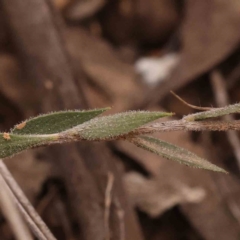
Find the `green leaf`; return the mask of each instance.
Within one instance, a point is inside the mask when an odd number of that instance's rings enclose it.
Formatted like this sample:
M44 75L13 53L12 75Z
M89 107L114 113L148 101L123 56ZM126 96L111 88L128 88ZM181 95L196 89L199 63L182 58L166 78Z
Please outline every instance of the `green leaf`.
M55 134L49 135L20 135L4 133L0 133L0 158L3 158L11 156L15 154L24 150L38 146L49 144L58 141L58 135L53 135Z
M91 120L85 123L70 130L72 132L71 134L80 136L80 138L88 140L105 140L105 139L109 140L128 133L143 125L159 118L173 115L172 113L160 112L135 111L134 111L129 112L121 113L115 115L99 117Z
M76 112L78 111L59 112L43 115L29 120L25 123L17 126L12 130L12 133L0 133L0 158L8 157L27 149L39 146L52 144L53 143L69 141L75 140L70 134L77 131L77 134L81 133L85 138L90 140L91 136L95 139L103 139L105 135L117 136L128 132L148 122L164 116L168 116L171 114L156 112L133 112L113 115L106 117L102 117L88 121L89 120L107 109L100 109L98 110Z
M194 121L203 120L205 119L218 117L230 114L236 113L240 113L240 103L232 105L231 105L221 108L214 108L208 111L192 114L186 116L182 119L189 121Z
M48 114L40 115L36 117L30 119L15 126L11 131L11 133L18 134L51 134L64 131L71 128L90 120L90 119L94 118L105 111L109 109L110 108L105 108L101 109L98 109L86 111L65 111L55 112Z
M130 140L135 144L135 145L149 151L161 156L167 159L173 160L191 167L200 168L220 172L227 173L225 170L215 165L187 150L174 145L169 143L152 137L146 136L140 136L142 137L137 137Z

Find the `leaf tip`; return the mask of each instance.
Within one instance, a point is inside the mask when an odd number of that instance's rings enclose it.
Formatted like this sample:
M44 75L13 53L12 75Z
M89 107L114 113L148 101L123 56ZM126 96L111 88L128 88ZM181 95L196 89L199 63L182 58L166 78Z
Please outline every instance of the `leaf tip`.
M152 112L153 115L155 119L161 118L164 117L170 117L176 114L172 112Z
M225 174L229 174L229 172L224 169L219 167L215 165L215 166L214 170L212 169L210 170L212 170L216 172L220 172Z
M112 110L111 109L111 107L106 107L101 109L104 111Z

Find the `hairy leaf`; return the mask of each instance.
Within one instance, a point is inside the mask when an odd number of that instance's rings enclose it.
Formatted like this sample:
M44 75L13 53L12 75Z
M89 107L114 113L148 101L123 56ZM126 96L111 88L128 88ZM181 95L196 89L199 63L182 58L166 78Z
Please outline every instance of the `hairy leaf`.
M88 140L96 140L113 139L117 137L128 133L145 124L157 119L168 116L172 116L172 113L160 112L135 111L134 111L129 112L121 113L115 115L99 117L91 120L83 124L72 129L71 131L73 135L78 135L82 138Z
M169 143L152 137L146 136L140 136L142 137L137 137L130 140L135 144L135 145L149 151L161 156L167 159L173 160L186 165L197 168L201 168L214 171L227 173L225 170L215 165L187 150L174 145Z
M192 114L186 116L182 119L189 121L205 120L203 119L205 119L218 117L230 114L236 113L240 113L240 103L232 105L231 105L221 108L214 108L208 111Z
M51 135L20 135L4 133L0 133L0 158L3 158L11 156L17 153L27 149L51 143L58 141L58 136L53 134Z
M105 111L109 109L110 108L105 108L101 109L98 109L86 111L65 111L55 112L48 114L40 115L38 116L25 121L15 126L11 131L11 133L18 134L51 134L64 131L71 128L90 120L90 119L94 118Z

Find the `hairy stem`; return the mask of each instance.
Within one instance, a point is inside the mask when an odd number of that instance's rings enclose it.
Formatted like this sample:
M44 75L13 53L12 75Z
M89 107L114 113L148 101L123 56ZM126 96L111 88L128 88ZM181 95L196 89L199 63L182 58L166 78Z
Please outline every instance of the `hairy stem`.
M230 121L195 121L191 122L184 120L177 120L173 121L156 123L143 127L138 128L137 132L144 134L162 131L219 131L236 130L240 130L240 120Z

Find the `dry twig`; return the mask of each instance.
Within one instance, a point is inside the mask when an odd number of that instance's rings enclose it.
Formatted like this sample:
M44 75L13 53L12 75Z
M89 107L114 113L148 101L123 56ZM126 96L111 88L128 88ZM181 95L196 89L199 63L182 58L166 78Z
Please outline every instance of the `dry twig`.
M9 188L4 178L3 178L0 173L0 201L1 209L4 215L8 221L13 231L16 238L16 239L21 240L31 240L33 239L26 226L25 223L21 217L13 199L13 197Z
M5 182L12 193L16 202L26 221L29 225L35 235L41 240L56 240L56 239L52 234L40 217L26 197L19 186L18 185L5 165L1 159L0 161L0 173Z

